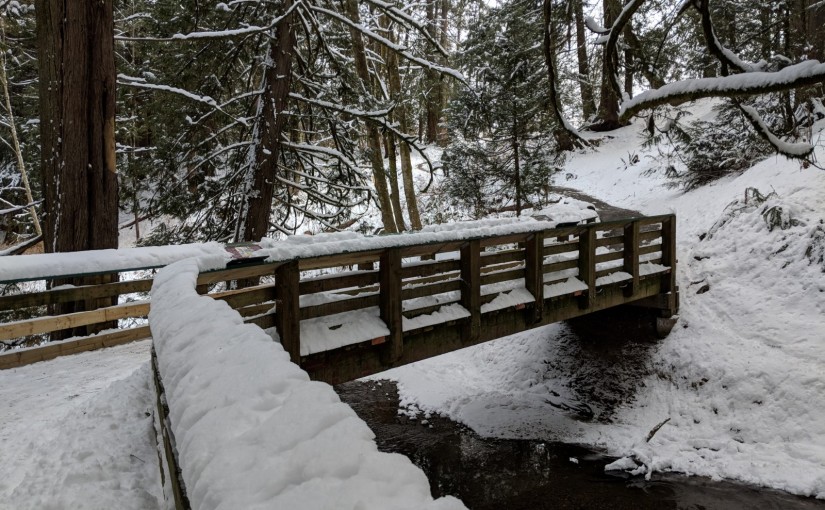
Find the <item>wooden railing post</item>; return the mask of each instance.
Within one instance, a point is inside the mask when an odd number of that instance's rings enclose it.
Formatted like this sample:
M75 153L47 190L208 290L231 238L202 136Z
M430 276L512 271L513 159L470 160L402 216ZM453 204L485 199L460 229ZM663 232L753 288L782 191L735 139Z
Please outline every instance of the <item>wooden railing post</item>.
M625 297L631 297L636 294L639 287L639 239L640 227L638 221L633 221L625 226L623 237L624 243L623 247L624 261L624 271L630 274L632 277L624 291Z
M676 216L672 215L662 221L662 264L671 268L669 273L662 278L661 289L661 294L669 294L668 300L669 306L669 310L665 312L667 316L677 313L676 290Z
M525 244L525 288L535 297L535 303L528 321L530 323L536 323L541 321L543 317L544 302L543 291L544 287L543 280L543 264L544 232L537 232L529 238Z
M481 318L481 312L480 283L481 279L480 268L480 240L469 240L460 248L461 305L469 311L471 315L462 328L462 342L473 342L479 337Z
M291 361L300 365L300 300L299 283L300 273L298 260L282 263L276 270L275 297L276 307L275 326L284 350L289 353Z
M579 305L581 309L587 309L592 308L595 302L595 275L596 271L595 266L596 230L595 226L588 226L585 231L579 234L579 258L578 260L579 278L588 288L586 294L580 301Z
M380 293L380 316L389 329L389 341L385 347L383 363L391 363L400 359L403 353L403 336L401 279L401 257L399 248L391 248L381 254L379 271Z

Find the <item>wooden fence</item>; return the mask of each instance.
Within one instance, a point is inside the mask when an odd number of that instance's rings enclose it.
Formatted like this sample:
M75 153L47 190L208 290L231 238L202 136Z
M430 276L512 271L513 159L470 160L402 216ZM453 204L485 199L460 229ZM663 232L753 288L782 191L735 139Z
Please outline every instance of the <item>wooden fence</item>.
M678 306L675 278L675 215L664 215L498 236L477 237L446 242L397 246L376 250L334 254L288 261L256 263L199 274L197 291L227 302L248 321L264 328L274 327L289 355L316 379L338 382L544 324L567 319L617 305L631 303L656 309L663 319L676 313ZM0 296L0 312L34 310L44 315L0 324L0 342L125 319L143 319L148 315L150 304L146 295L135 301L63 315L46 315L53 305L148 293L153 279L149 276L135 280ZM376 338L360 339L326 351L302 352L301 328L321 318L346 318L345 312L373 309L390 333ZM148 324L144 323L29 349L0 354L0 369L82 351L119 344L151 336ZM456 303L464 316L448 315L440 321L439 312ZM258 284L231 290L228 282L252 280Z

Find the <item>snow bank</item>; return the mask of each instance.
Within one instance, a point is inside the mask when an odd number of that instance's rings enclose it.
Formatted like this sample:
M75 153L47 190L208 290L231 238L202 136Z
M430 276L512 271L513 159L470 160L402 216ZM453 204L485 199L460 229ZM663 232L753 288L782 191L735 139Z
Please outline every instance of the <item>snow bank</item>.
M192 259L174 263L158 273L152 291L153 308L149 318L169 407L171 427L175 437L187 492L194 509L415 509L464 509L463 504L452 496L433 501L425 475L404 456L378 452L372 432L348 405L343 404L328 384L310 381L307 374L291 362L281 345L256 326L244 324L241 317L225 303L197 295L194 288L198 272L198 263Z

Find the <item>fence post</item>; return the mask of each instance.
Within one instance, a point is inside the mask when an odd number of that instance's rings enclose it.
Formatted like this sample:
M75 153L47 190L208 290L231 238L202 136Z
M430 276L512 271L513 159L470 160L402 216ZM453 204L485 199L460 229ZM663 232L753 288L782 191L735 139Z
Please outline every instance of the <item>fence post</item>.
M581 298L579 305L581 309L587 309L592 308L595 302L595 251L596 231L595 226L587 226L585 231L579 234L579 278L587 287L586 295Z
M662 221L662 264L671 268L669 273L662 278L661 289L661 294L669 294L668 301L670 309L665 313L671 315L677 312L676 295L676 221L675 215L670 215L668 218Z
M639 287L639 239L640 229L638 221L633 221L625 226L623 236L624 270L632 276L631 280L624 290L624 297L631 297L636 294Z
M276 305L275 326L284 350L289 353L291 361L300 365L300 302L299 281L300 275L298 259L281 264L276 270L275 299Z
M525 245L525 288L535 297L535 303L530 316L528 318L528 323L534 323L541 322L543 315L544 303L543 290L544 286L543 277L543 264L544 232L537 232L529 237Z
M398 360L403 354L403 331L401 281L401 259L400 250L396 248L384 250L381 256L379 269L380 295L380 316L389 329L389 340L382 357L384 363L392 363Z
M480 286L480 240L469 240L460 248L461 299L461 305L469 311L471 315L469 319L464 325L461 332L462 342L472 342L478 339L479 335L481 319Z

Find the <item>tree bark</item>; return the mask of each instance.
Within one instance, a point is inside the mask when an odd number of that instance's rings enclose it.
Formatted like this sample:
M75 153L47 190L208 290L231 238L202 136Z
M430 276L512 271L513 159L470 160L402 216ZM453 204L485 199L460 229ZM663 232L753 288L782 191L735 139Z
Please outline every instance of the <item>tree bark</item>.
M402 97L400 73L398 56L394 51L387 49L385 58L388 77L390 96L396 103L394 111L394 117L398 122L400 132L409 134L409 122L406 104ZM404 140L400 140L398 144L400 158L402 181L412 230L420 230L422 227L419 210L415 193L412 171L411 155L409 146ZM388 36L391 42L395 43L397 39L394 31L387 23L385 27L388 32Z
M91 2L84 0L69 0L61 2L38 0L36 4L39 60L41 118L41 165L43 178L45 221L43 226L46 252L60 252L117 247L118 185L115 164L115 80L113 14L112 0Z
M615 129L623 125L619 120L619 97L611 82L613 73L618 69L618 54L614 52L608 52L606 45L603 49L602 70L602 77L600 91L600 101L598 110L599 124L590 128L599 131L605 131ZM611 27L616 20L621 10L621 3L617 0L603 0L604 18L604 27Z
M38 42L41 152L41 172L44 194L44 248L46 252L66 252L118 247L118 182L115 164L115 82L113 0L90 1L84 0L37 0L35 4ZM67 313L114 304L112 298L59 305L57 313ZM80 285L116 281L117 274L51 283ZM114 325L107 323L54 334L53 339L80 334L89 334Z
M583 4L582 0L575 0L573 8L575 16L577 52L578 64L578 80L582 102L582 110L585 120L591 119L596 113L596 108L593 88L590 78L590 71L587 52L586 32L585 28L583 12Z
M291 85L292 65L295 41L293 14L289 13L276 27L277 35L270 41L268 64L264 71L264 89L259 101L259 116L256 120L257 139L251 164L252 180L244 198L244 205L239 220L240 230L236 236L241 241L257 241L268 235L276 178L279 173L278 163L281 152L281 136L289 117L283 113L287 109ZM292 0L286 0L283 11L288 11L292 5Z
M369 121L365 121L366 134L368 145L367 153L373 170L373 177L385 232L392 233L399 232L394 217L392 203L387 185L387 179L382 156L380 134L376 126ZM356 28L349 28L353 46L353 55L357 75L363 88L363 93L368 93L371 83L362 36ZM360 15L358 11L358 5L356 0L344 0L343 4L347 17L356 24L360 24Z

